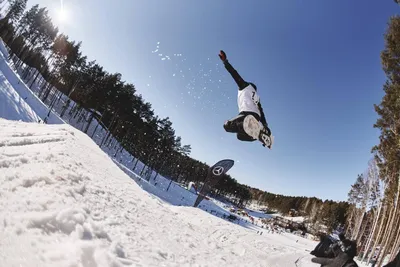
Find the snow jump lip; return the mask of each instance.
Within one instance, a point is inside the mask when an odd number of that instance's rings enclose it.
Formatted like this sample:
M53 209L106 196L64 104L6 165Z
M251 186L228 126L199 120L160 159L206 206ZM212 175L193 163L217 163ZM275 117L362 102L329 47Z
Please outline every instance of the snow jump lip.
M233 266L237 265L264 266L269 263L283 262L279 266L290 266L302 254L297 250L279 244L274 240L257 235L253 232L220 219L198 209L167 205L154 198L135 183L85 134L68 125L51 125L0 120L0 179L2 183L0 190L0 207L2 220L0 246L2 250L2 264L6 266L26 266L27 261L32 266L63 266L72 263L83 264L88 261L93 262L93 266L120 266L140 264L146 266L189 266L200 262L206 266ZM284 237L280 242L289 242Z

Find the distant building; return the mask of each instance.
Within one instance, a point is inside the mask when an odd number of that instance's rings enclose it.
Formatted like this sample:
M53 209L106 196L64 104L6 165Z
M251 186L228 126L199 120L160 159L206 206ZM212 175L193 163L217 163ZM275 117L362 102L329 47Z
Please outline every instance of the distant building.
M274 225L277 225L281 227L286 229L290 229L292 231L300 230L303 231L305 230L305 227L303 223L291 221L290 219L285 218L278 216L277 216L272 219Z

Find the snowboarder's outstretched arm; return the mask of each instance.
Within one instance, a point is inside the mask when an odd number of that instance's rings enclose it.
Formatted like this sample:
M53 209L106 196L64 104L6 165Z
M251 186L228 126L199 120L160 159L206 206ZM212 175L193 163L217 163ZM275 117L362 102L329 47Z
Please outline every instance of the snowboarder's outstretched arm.
M249 84L249 83L245 81L228 61L225 52L221 50L219 56L220 58L223 62L225 67L231 75L239 87L239 90L241 90L248 86Z

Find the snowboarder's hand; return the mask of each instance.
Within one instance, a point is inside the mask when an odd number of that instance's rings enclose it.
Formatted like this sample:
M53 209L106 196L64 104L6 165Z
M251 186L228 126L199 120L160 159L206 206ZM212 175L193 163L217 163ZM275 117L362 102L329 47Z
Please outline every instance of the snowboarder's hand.
M340 250L336 256L337 257L331 258L329 258L315 257L310 260L314 263L321 264L322 267L340 267L345 266L346 263L349 263L349 261L352 261L352 258L347 255L347 254ZM348 266L352 266L354 265L350 265Z
M327 258L315 257L310 260L314 263L321 264L322 267L331 267L329 266L333 267L337 265L333 265L335 264L335 260L332 258Z
M226 61L227 59L227 57L224 51L222 50L220 50L219 56L222 61Z

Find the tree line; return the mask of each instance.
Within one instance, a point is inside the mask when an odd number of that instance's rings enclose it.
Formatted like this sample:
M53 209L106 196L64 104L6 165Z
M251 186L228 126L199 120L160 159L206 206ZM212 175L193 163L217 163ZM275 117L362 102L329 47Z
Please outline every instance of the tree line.
M191 146L181 144L181 137L176 135L169 118L160 118L155 114L151 104L145 101L137 91L134 85L123 80L121 74L108 72L94 60L89 60L81 51L82 43L71 40L67 35L60 33L58 28L53 24L47 8L35 5L26 11L27 0L10 0L6 14L0 21L0 36L9 49L9 58L15 69L23 70L21 77L27 84L31 88L40 84L38 95L44 102L50 99L53 106L62 96L67 96L70 100L64 105L65 109L60 115L66 117L65 111L73 100L74 106L72 110L74 116L84 111L88 111L90 115L89 123L82 131L87 132L92 121L95 119L109 132L100 145L113 145L112 140L117 140L121 147L135 157L136 161L132 162L132 168L136 167L139 160L145 164L149 170L154 170L164 176L181 183L186 183L191 181L201 184L207 173L208 165L190 157ZM245 202L251 197L248 190L229 175L225 175L220 181L214 193L223 196L229 196L239 203ZM140 174L145 174L144 168Z
M400 171L400 48L400 16L394 16L390 18L384 37L385 46L381 53L381 61L383 70L386 76L386 81L383 85L384 94L379 104L374 105L378 118L374 125L380 132L379 143L372 148L373 157L370 161L365 172L359 175L349 191L348 198L350 205L346 227L346 232L359 244L360 257L369 262L374 255L378 255L378 260L376 266L382 266L384 260L392 260L398 252L400 245Z
M140 160L151 170L180 183L195 182L200 185L207 173L208 165L190 157L191 147L181 143L181 138L176 135L169 118L161 118L156 115L150 103L146 102L136 89L134 85L123 80L121 74L108 72L94 60L89 60L81 51L82 43L71 40L53 24L46 8L35 5L26 11L27 0L10 0L6 15L0 19L0 36L9 49L9 60L13 62L13 68L23 70L22 77L31 88L40 83L38 96L45 102L50 97L52 105L63 96L67 96L75 104L73 111L75 115L85 110L91 113L90 119L83 131L87 131L92 120L96 119L109 133L100 145L111 146L114 139L118 141L119 146L135 156L136 161L131 163L133 169ZM310 223L326 225L329 231L346 222L346 231L360 246L364 259L372 257L375 250L379 248L379 260L377 266L381 266L385 256L389 254L393 257L397 252L400 245L400 210L399 206L400 196L400 100L400 16L394 16L390 20L385 36L385 47L381 54L382 66L387 78L386 82L383 86L384 95L379 105L375 105L375 110L379 116L374 127L380 130L379 143L371 149L375 157L369 162L367 170L358 176L349 193L347 202L322 201L316 198L283 196L267 192L241 184L229 175L225 175L215 187L213 194L228 198L238 204L243 205L253 200L274 210L287 214L294 209L307 216ZM61 116L67 115L62 112Z
M301 216L305 217L305 223L309 232L316 233L321 231L326 232L330 232L339 227L343 226L346 222L348 210L350 206L347 201L341 201L339 202L331 200L326 200L324 201L316 197L294 196L288 196L266 192L256 188L249 188L252 194L252 199L259 205L263 205L267 206L269 210L278 212L284 215L297 216Z
M87 125L82 129L86 134L94 118L109 132L101 142L101 146L119 146L135 157L130 168L135 169L140 159L145 165L140 174L145 176L153 170L169 179L183 184L191 182L201 185L207 173L209 166L205 163L190 157L191 145L182 145L180 137L176 135L169 117L161 118L156 115L150 103L146 102L136 89L134 85L123 80L121 73L110 73L94 60L89 60L81 51L82 43L71 40L68 36L60 32L53 23L46 8L35 5L26 11L27 0L11 0L5 16L0 21L0 36L9 49L9 58L15 69L23 70L21 76L31 88L40 84L38 95L44 102L50 99L52 106L64 96L69 96L60 115L66 116L66 111L73 100L73 107L69 113L76 116L85 111L90 113ZM292 209L298 210L309 216L310 221L326 224L330 229L343 222L345 204L331 201L323 201L317 198L291 197L273 194L241 184L229 175L223 175L212 192L215 196L226 198L238 205L244 205L254 200L286 215Z

